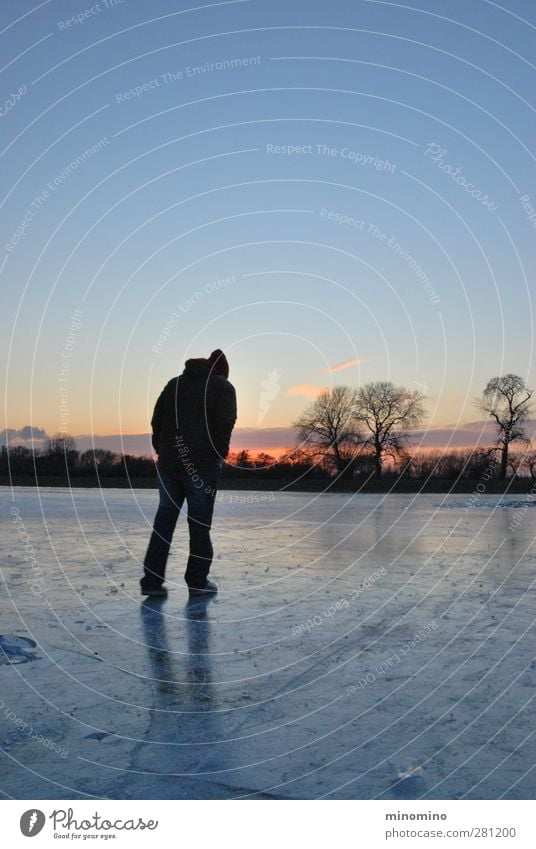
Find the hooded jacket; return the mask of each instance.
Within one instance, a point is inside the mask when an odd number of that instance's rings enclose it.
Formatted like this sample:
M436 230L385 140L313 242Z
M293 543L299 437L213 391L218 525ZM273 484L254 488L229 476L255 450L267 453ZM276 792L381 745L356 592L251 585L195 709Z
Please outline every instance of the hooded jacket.
M185 364L183 373L168 382L157 400L151 422L153 447L158 455L158 467L164 470L201 469L219 459L223 461L228 454L230 439L237 415L236 394L233 385L221 374L216 373L209 360L201 359L188 359Z

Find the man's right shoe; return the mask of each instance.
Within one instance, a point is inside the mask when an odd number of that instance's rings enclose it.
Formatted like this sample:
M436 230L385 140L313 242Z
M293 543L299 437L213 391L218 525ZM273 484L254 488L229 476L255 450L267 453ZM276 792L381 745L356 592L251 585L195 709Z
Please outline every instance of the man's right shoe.
M151 598L167 598L168 593L166 587L154 587L156 588L141 589L141 594L147 596Z
M218 586L213 582L208 579L203 587L199 587L189 586L189 594L197 596L203 596L211 594L216 594L218 591Z

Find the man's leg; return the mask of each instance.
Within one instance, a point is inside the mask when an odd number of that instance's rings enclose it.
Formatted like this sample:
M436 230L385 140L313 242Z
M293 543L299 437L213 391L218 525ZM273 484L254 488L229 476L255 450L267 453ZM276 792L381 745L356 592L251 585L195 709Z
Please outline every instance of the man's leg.
M187 476L184 485L188 507L188 520L190 539L190 552L185 575L186 582L190 587L201 588L205 586L213 556L213 549L210 536L210 532L217 486L221 471L221 463L215 462L208 468L197 471L196 475Z
M180 475L175 472L165 472L158 469L158 483L160 498L159 506L155 517L153 529L144 561L144 575L140 582L142 590L157 589L164 583L165 570L174 529L185 497Z

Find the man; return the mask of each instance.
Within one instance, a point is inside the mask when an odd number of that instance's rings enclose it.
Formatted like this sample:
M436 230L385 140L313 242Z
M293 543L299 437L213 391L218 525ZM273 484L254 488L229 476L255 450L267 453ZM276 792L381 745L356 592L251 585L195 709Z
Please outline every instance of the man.
M190 359L186 361L183 373L169 381L156 402L152 419L152 444L158 456L157 471L160 501L144 563L144 575L140 582L142 594L153 597L167 597L167 591L164 587L165 569L173 533L183 502L187 501L190 548L185 577L191 595L205 595L217 593L217 585L207 579L213 556L210 531L217 486L224 460L228 453L231 434L237 417L235 388L228 380L229 366L223 351L217 349L206 359Z

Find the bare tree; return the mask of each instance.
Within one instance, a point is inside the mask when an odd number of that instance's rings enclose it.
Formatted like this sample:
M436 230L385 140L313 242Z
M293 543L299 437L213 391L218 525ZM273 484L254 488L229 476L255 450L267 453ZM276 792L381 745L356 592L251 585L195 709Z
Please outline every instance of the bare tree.
M476 406L485 414L495 420L497 427L497 444L501 453L500 479L505 480L508 467L509 448L511 443L515 441L521 441L528 442L525 435L523 424L531 413L530 399L532 395L532 390L528 389L523 378L513 374L508 374L503 376L490 379L484 389L482 399L475 402Z
M366 439L366 444L371 446L374 455L375 475L381 477L384 459L387 454L396 458L404 452L409 438L406 430L419 424L424 416L423 395L417 391L395 386L390 382L379 381L367 384L359 389L353 407L353 416L358 425L363 426L370 435Z
M121 458L115 453L109 450L100 448L93 448L85 451L81 454L79 460L81 467L94 469L95 467L100 472L106 473L111 471L113 467L119 464Z
M254 461L254 465L257 467L266 468L277 465L277 461L275 457L265 452L262 451L255 455Z
M78 459L79 453L76 449L76 444L74 438L70 435L66 433L59 433L47 440L45 447L45 454L47 465L52 472L65 470L69 471L73 469Z
M249 450L243 449L236 453L235 465L240 468L250 468L254 465Z
M523 456L519 454L514 452L509 454L508 459L508 467L510 471L513 478L517 477L523 462Z
M76 451L76 444L74 438L70 435L66 433L58 433L47 440L45 450L47 455L58 455L65 456L68 452Z
M311 456L311 452L299 446L294 446L292 447L285 448L284 452L280 458L280 462L286 462L295 465L310 465L314 462L314 458Z
M525 463L530 475L532 483L536 482L536 452L532 452L534 453L527 454L525 458Z
M314 456L322 459L327 466L333 468L340 474L351 474L352 466L363 440L352 412L358 398L355 390L342 385L331 389L324 389L293 425L298 429L298 443L307 447Z

